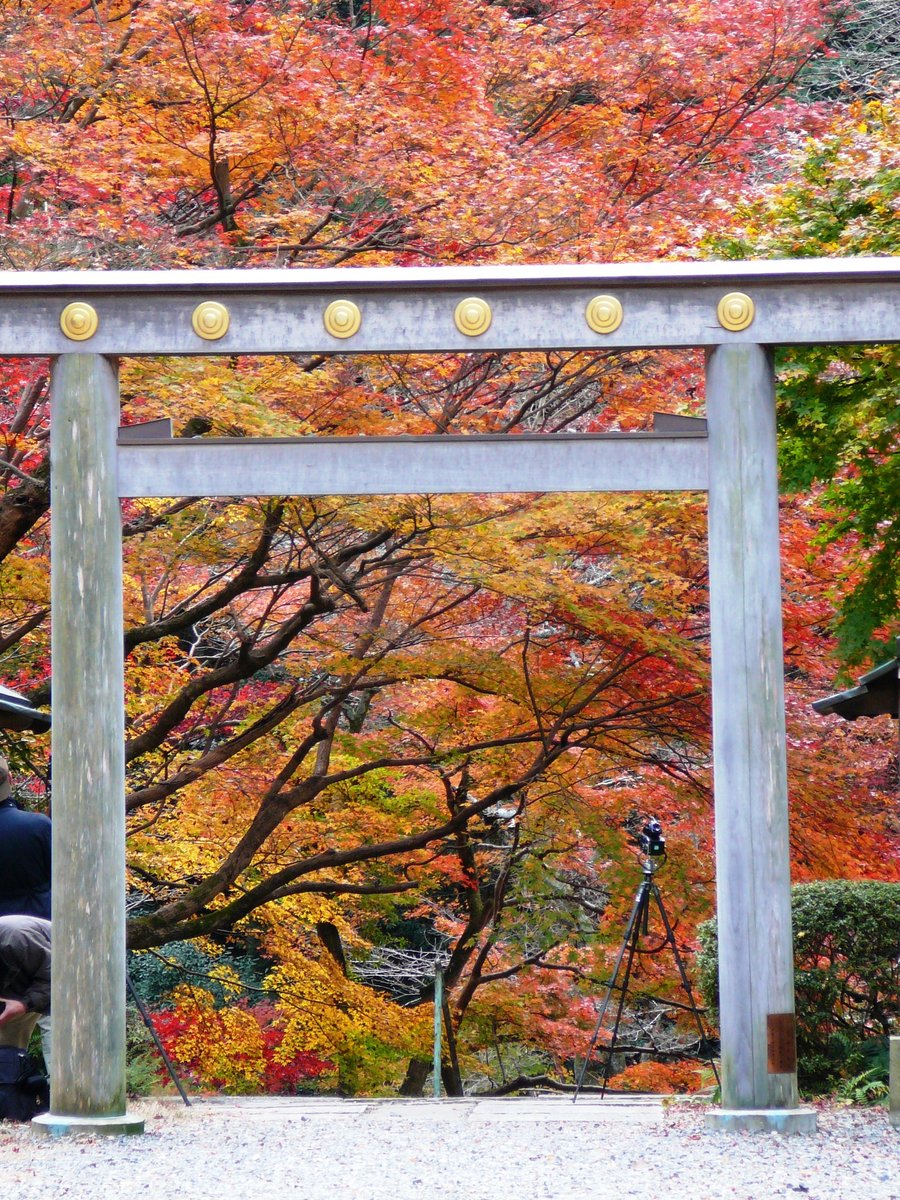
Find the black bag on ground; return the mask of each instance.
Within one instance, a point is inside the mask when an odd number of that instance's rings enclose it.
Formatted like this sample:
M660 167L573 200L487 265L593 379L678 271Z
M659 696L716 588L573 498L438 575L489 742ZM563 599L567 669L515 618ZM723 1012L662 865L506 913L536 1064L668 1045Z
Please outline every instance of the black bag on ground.
M0 1120L27 1121L49 1109L49 1082L46 1075L42 1073L35 1059L24 1050L11 1046L0 1046Z

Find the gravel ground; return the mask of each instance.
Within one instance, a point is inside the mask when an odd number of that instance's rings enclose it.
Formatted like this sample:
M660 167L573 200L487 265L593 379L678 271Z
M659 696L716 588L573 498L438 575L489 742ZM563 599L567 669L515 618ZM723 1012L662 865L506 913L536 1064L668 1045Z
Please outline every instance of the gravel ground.
M36 1137L28 1126L0 1125L0 1192L5 1200L112 1200L142 1196L160 1200L408 1200L434 1194L448 1200L659 1198L666 1200L766 1200L780 1196L813 1200L900 1200L900 1131L890 1127L885 1110L822 1109L816 1136L792 1137L704 1132L702 1109L694 1106L580 1101L576 1107L559 1098L482 1102L346 1102L327 1100L274 1101L260 1100L196 1102L190 1110L165 1101L139 1103L130 1111L145 1118L147 1134L137 1137L82 1137L51 1140Z

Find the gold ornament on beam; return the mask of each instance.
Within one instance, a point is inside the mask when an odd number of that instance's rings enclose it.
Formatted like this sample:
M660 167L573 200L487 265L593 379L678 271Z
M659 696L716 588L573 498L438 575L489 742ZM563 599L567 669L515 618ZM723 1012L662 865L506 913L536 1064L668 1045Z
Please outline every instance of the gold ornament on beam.
M454 321L459 331L468 337L477 337L486 332L492 323L492 311L489 304L482 299L470 297L462 300L457 304L454 314Z
M607 295L601 295L593 298L588 304L585 311L585 318L589 326L594 332L602 334L610 334L620 327L623 319L623 306L617 298Z
M733 292L722 297L717 306L717 317L721 326L729 331L738 332L748 328L755 316L755 308L754 303L750 297L743 293Z
M85 302L74 302L65 306L60 315L60 327L64 335L72 341L86 341L96 333L99 323L98 315L95 309L89 304Z
M328 305L323 315L323 322L326 330L331 336L342 339L354 336L361 327L361 313L359 308L354 302L347 300L335 300Z
M192 327L197 336L205 340L219 340L227 333L230 323L230 316L226 307L220 303L213 301L206 301L198 305L194 310L192 316Z

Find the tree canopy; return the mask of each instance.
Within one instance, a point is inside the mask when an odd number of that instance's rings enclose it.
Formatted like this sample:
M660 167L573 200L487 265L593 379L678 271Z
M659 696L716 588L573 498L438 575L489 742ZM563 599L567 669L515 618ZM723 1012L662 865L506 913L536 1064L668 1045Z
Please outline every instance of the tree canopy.
M783 352L780 361L779 416L782 481L787 490L804 491L821 484L828 517L818 544L851 538L855 546L840 579L840 611L836 626L843 657L851 663L893 654L894 623L900 603L900 531L895 520L900 507L900 412L896 401L900 359L896 346L807 347ZM897 216L900 203L900 118L895 97L855 104L840 113L834 127L805 147L784 182L740 209L738 230L716 244L718 249L735 256L783 257L889 255L898 251Z
M124 505L130 946L173 956L184 968L169 1028L193 1063L201 1044L233 1085L243 1069L221 1047L238 1042L268 1079L301 1054L311 1076L335 1063L346 1088L392 1087L427 1046L435 960L444 964L457 1049L467 1070L513 1044L561 1065L586 1042L591 994L609 955L597 920L617 929L636 871L629 849L643 813L666 822L680 936L688 947L712 902L705 512L696 497L558 496L128 500ZM887 100L833 125L830 104L803 96L799 82L840 34L834 9L815 0L727 0L713 7L680 0L510 0L259 2L30 2L0 10L0 197L4 262L12 270L597 261L733 254L891 252L896 136ZM702 415L702 364L695 355L589 353L124 360L121 370L123 424L170 415L178 437L646 429L655 408ZM808 700L829 683L835 578L883 589L865 611L886 620L893 534L858 495L865 471L885 465L897 439L886 351L796 359L782 381L785 478L804 493L783 507L791 799L813 833L795 839L800 875L898 873L898 833L885 814L890 756L883 739L809 723ZM0 362L0 651L5 683L49 701L48 365L40 360ZM42 745L26 738L11 748L21 774L48 777ZM826 515L858 510L810 562L806 551ZM268 1009L221 1011L240 986L262 989ZM805 175L788 154L816 133ZM735 214L735 199L763 186L768 195ZM201 990L188 964L203 960L213 978ZM235 967L239 950L253 958L255 974ZM841 384L866 379L865 402Z

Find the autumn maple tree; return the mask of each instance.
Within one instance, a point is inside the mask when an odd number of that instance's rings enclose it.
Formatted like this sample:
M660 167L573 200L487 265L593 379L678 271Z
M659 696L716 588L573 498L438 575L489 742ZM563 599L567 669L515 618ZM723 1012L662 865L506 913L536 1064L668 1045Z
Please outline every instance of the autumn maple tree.
M857 663L872 656L893 657L892 626L900 601L900 537L895 518L900 506L900 459L897 449L900 426L896 401L896 380L900 367L896 346L819 347L781 352L779 410L783 486L796 492L822 486L826 520L817 540L821 544L853 537L857 551L846 559L836 630L844 660ZM821 256L890 255L898 252L897 206L900 189L900 119L895 93L851 105L838 116L833 127L803 149L793 172L777 187L746 201L738 215L738 229L718 245L728 255L808 257Z
M367 986L378 952L417 930L446 956L451 1025L464 1063L488 1046L525 1042L563 1064L608 957L594 936L601 911L616 920L634 882L628 847L635 816L651 808L670 824L671 876L686 940L711 902L704 508L686 497L426 497L149 500L124 504L130 944L146 951L194 937L214 959L231 935L255 947L266 967L262 990L279 997L277 1053L336 1063L345 1087L390 1087L427 1048L431 980L420 971L417 991ZM582 261L699 255L701 239L733 229L732 197L782 155L785 143L827 124L825 106L800 102L793 87L834 31L832 9L816 0L729 0L714 6L667 0L590 6L580 0L270 3L51 0L0 10L0 184L4 261L12 269L381 265ZM125 360L121 370L123 424L170 415L177 436L515 432L647 428L654 407L702 414L702 366L693 356L591 353ZM0 643L6 682L48 701L48 365L17 360L0 364L3 440L0 473ZM276 1052L250 1008L226 1022L198 984L170 1021L192 1063L198 1043L243 1038L255 1069ZM794 555L796 606L787 625L800 670L830 603ZM828 837L806 850L811 875L846 864ZM893 846L874 804L866 816L866 852ZM19 743L20 764L44 771L39 745ZM796 768L802 802L814 801Z

